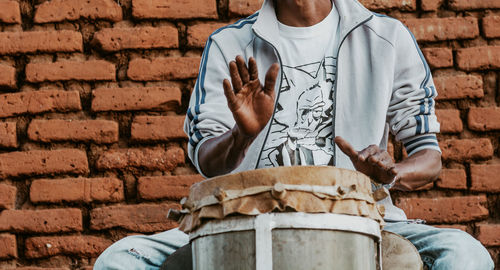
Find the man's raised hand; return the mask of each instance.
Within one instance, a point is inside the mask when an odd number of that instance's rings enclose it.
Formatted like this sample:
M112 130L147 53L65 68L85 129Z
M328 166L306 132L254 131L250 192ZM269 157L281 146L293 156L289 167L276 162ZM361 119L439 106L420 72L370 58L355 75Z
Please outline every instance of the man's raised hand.
M228 102L228 106L232 113L236 123L236 127L244 136L251 137L257 136L271 118L274 108L275 93L274 89L280 66L276 63L272 65L266 73L264 86L262 86L258 77L258 70L256 62L254 58L250 56L247 66L243 57L238 55L235 60L230 62L229 68L231 79L231 84L228 79L224 79L223 83L224 93Z

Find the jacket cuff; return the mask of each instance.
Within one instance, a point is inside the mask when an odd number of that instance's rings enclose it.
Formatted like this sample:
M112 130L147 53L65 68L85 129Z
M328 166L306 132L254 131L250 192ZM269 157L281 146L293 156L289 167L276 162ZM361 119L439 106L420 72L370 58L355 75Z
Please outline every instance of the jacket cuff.
M436 135L433 133L428 133L430 134L415 135L417 136L410 137L403 140L403 144L405 148L408 155L409 156L424 149L430 149L435 150L441 153L437 139Z

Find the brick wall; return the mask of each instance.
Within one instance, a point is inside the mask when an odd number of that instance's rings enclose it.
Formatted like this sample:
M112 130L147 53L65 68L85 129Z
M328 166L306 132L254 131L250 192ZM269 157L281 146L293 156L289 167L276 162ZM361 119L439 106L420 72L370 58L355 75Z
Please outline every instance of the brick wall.
M166 209L178 206L177 201L187 194L189 185L201 180L186 157L186 138L181 129L187 102L197 74L203 44L210 33L223 25L254 12L260 5L259 0L51 0L1 0L0 8L0 269L90 269L98 254L114 241L131 234L160 232L176 226L165 218ZM362 0L367 7L400 19L414 32L432 69L439 94L436 106L443 133L439 135L445 168L439 180L416 192L394 194L397 205L405 209L410 218L418 217L440 226L458 228L469 232L487 246L496 262L500 260L500 0ZM400 144L393 143L395 159L404 157Z

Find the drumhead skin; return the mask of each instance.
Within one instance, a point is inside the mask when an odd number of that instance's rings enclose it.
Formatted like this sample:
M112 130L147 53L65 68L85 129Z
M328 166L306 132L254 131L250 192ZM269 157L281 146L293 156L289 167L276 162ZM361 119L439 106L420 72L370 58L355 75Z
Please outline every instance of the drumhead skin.
M386 231L382 231L382 254L383 270L397 270L401 269L412 270L423 270L423 263L417 249L415 247L412 243L403 237L397 234L390 232Z

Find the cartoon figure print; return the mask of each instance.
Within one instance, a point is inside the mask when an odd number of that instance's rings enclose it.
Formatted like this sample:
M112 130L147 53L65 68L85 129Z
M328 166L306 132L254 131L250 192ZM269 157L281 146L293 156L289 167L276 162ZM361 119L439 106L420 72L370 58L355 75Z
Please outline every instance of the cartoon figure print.
M326 57L321 61L293 67L283 65L283 79L278 102L267 141L259 162L259 167L267 167L301 165L333 165L334 146L333 141L333 134L334 98L333 87L335 79L336 61L335 57Z

